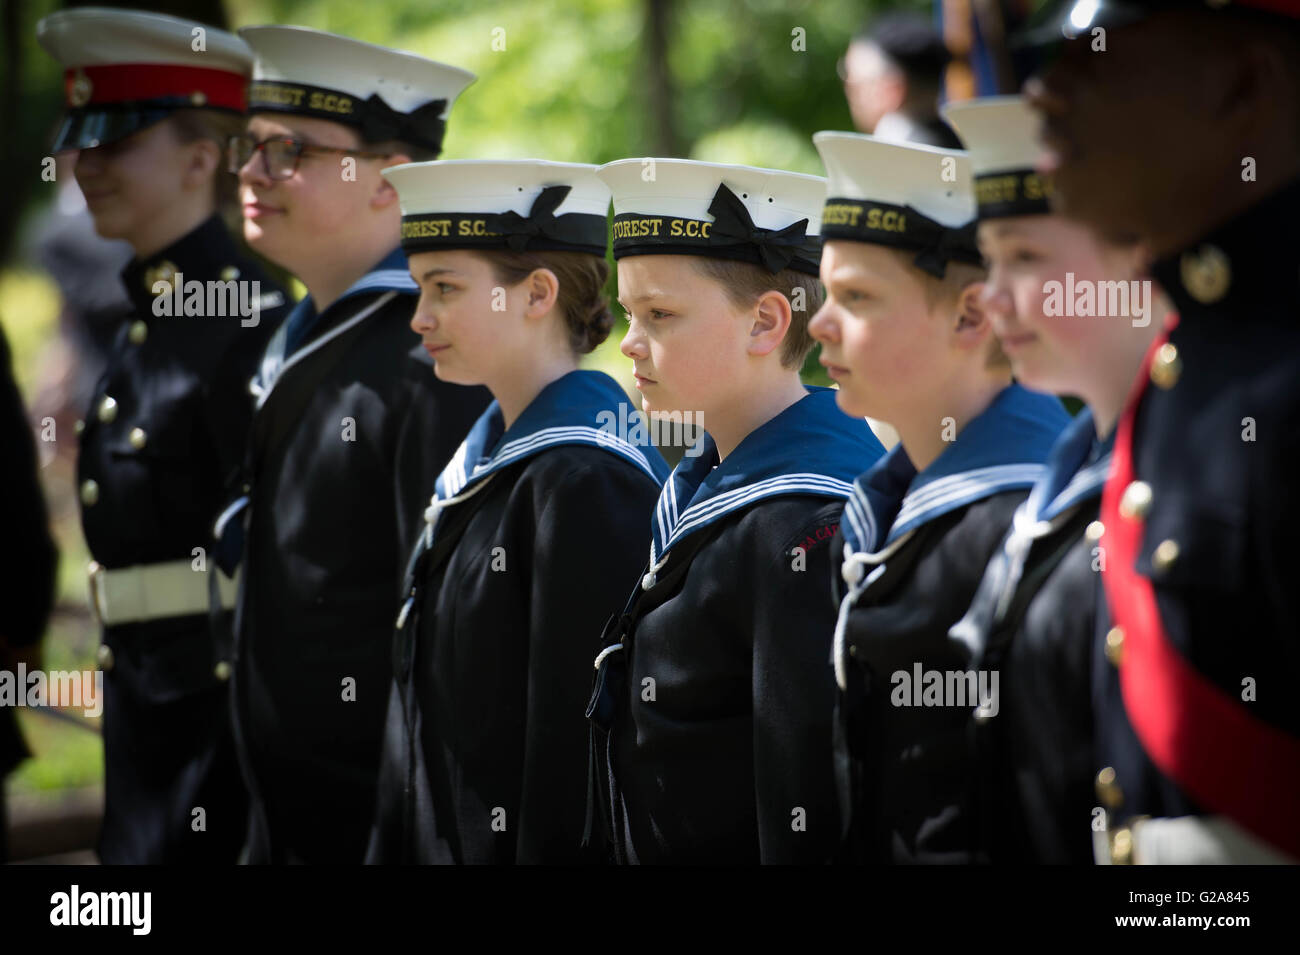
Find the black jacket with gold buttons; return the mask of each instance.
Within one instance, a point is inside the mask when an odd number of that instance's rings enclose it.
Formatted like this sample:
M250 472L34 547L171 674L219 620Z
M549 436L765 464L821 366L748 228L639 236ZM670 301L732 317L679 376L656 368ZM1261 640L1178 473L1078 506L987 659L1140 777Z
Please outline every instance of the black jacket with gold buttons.
M287 296L258 263L241 252L216 216L154 256L130 264L122 275L134 309L118 331L108 365L81 427L78 469L83 528L92 558L109 570L179 561L206 566L212 541L212 523L223 504L242 457L253 410L247 384L268 339L284 316ZM194 614L105 626L100 657L104 670L106 808L99 853L105 862L234 861L243 838L246 808L230 733L226 687L214 672L215 659L206 610ZM259 313L245 317L224 290L209 314L208 282L258 283ZM169 314L179 297L172 290L179 278L181 310L191 282L204 283L191 297L190 314ZM251 307L254 286L241 286ZM157 282L168 286L157 299L153 293Z
M1152 349L1140 395L1121 421L1115 448L1116 465L1102 501L1108 564L1103 576L1115 628L1094 650L1099 789L1113 834L1134 818L1212 814L1228 818L1266 843L1300 858L1300 708L1291 680L1300 667L1300 605L1296 597L1300 504L1295 492L1295 467L1300 458L1300 182L1293 182L1189 247L1157 263L1153 273L1173 301L1179 317L1166 342ZM1129 861L1134 842L1128 834L1112 845L1116 861Z

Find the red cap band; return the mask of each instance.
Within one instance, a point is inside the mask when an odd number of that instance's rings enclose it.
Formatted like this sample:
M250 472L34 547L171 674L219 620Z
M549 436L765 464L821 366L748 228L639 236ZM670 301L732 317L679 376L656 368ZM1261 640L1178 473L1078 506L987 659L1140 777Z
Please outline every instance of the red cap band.
M185 98L195 107L216 107L245 112L247 77L242 74L221 69L160 64L115 64L100 66L89 66L65 71L65 90L67 105L77 107L99 104Z

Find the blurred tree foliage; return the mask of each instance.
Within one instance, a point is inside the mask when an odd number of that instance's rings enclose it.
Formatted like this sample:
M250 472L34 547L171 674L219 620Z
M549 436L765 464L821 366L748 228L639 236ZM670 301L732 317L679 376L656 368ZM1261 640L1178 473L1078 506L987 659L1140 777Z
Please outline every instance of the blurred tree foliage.
M821 172L809 135L822 128L851 128L835 64L853 34L873 9L901 4L839 0L495 0L380 0L346 3L335 0L225 0L223 19L214 15L218 0L138 5L240 26L267 22L315 27L410 51L472 69L480 78L462 96L451 117L445 155L449 158L545 158L598 163L629 156L668 155ZM40 164L61 103L61 72L35 41L36 20L63 5L51 0L4 0L4 89L0 104L9 120L5 127L4 180L19 187L4 192L0 236L11 237L17 215L53 195L53 184L40 181ZM903 3L925 10L927 2Z

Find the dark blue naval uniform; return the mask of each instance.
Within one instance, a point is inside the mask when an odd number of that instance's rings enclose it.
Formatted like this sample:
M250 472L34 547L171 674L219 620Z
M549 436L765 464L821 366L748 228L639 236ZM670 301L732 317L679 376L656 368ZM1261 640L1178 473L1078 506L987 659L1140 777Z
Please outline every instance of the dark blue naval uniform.
M1178 319L1166 342L1157 344L1117 432L1114 473L1106 488L1102 510L1108 559L1103 576L1114 625L1096 645L1097 797L1107 811L1108 837L1098 855L1115 863L1171 859L1131 824L1140 817L1149 836L1160 830L1151 821L1212 815L1293 859L1300 859L1300 712L1291 680L1300 667L1300 613L1295 597L1300 510L1293 479L1300 456L1300 182L1293 182L1156 266L1153 273L1175 305ZM1201 860L1247 861L1256 857L1247 844L1219 831L1209 840L1218 846ZM1170 841L1185 848L1193 841L1185 836Z
M1042 476L1049 450L1069 419L1057 399L1010 385L919 475L900 444L856 481L834 549L844 559L832 581L840 608L833 651L840 692L835 729L835 768L847 835L845 857L852 862L961 863L976 858L968 801L971 770L964 732L972 709L980 704L978 680L970 692L954 678L970 667L969 649L948 637L949 628L967 611L985 568L1031 486ZM936 679L963 691L960 700L924 692Z
M246 511L233 505L222 518L228 542L245 532L243 575L236 614L233 694L238 742L251 797L249 861L361 862L373 811L382 732L391 675L391 640L394 605L405 559L420 529L428 489L489 399L486 391L437 381L430 359L408 326L418 298L403 254L395 249L319 315L308 298L298 305L269 345L254 385L258 395L246 471Z
M1090 682L1091 652L1101 613L1099 525L1096 520L1101 490L1109 465L1112 434L1103 442L1096 435L1091 412L1084 409L1061 436L1048 459L1046 471L1014 514L1012 527L986 569L969 611L950 631L950 638L965 646L973 671L999 672L997 715L971 714L966 730L970 744L972 835L977 860L999 863L1083 864L1092 862L1093 752Z
M632 444L602 424L624 420L628 397L618 384L602 372L573 371L545 387L507 430L496 402L485 412L440 478L426 517L430 528L418 546L407 575L407 597L395 638L395 687L390 702L375 828L368 857L372 862L481 863L572 863L602 860L600 848L582 849L587 759L585 708L602 625L620 605L628 582L641 566L645 524L669 470L653 446Z
M253 409L247 385L268 340L286 312L285 293L255 261L241 253L216 215L183 238L144 261L133 261L122 275L135 312L121 325L81 433L78 465L83 529L92 557L108 571L171 562L208 562L193 550L212 546L212 523L227 496L242 458ZM234 862L244 837L246 802L231 739L227 686L209 627L207 611L199 604L185 615L106 625L99 656L104 674L105 815L99 850L106 863ZM189 281L259 281L262 309L255 326L239 315L156 315L153 285L179 277Z
M809 394L751 433L721 464L709 435L674 471L653 514L650 563L622 614L610 620L589 714L593 720L593 814L598 811L619 863L819 863L830 859L838 832L829 748L834 689L828 654L834 611L824 600L829 548L853 476L884 453L865 422L841 414L829 389L811 389Z

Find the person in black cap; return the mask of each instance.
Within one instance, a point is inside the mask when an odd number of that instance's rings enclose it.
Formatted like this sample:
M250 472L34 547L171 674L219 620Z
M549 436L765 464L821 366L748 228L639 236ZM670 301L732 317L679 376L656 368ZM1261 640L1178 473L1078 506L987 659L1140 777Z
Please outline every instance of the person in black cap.
M248 859L252 862L361 862L374 807L385 708L391 681L393 603L406 559L423 524L423 503L437 475L489 400L487 391L439 382L429 357L408 326L419 291L399 246L400 212L397 192L379 173L384 166L438 155L449 105L473 77L465 71L410 54L304 28L266 26L241 30L256 55L247 131L230 142L230 169L238 171L247 238L253 247L295 274L309 290L269 344L252 386L256 401L243 493L219 519L223 561L245 560L236 616L233 694L237 740L252 800Z
M224 138L241 123L251 56L243 41L216 28L152 13L85 8L50 15L36 27L40 43L65 66L68 111L52 148L79 150L74 171L100 236L127 240L136 255L122 275L135 312L121 325L80 434L79 474L83 529L91 554L90 599L103 633L98 659L104 674L105 817L98 851L106 863L234 862L244 838L246 803L232 742L225 668L215 650L208 619L210 587L219 591L218 613L233 605L234 586L208 563L212 525L241 461L251 417L246 381L287 306L285 294L255 261L240 253L217 212L230 180L220 168Z
M1055 46L1056 60L1026 86L1026 94L1043 119L1047 155L1040 168L1053 174L1060 210L1108 235L1139 236L1157 258L1152 270L1178 313L1148 356L1116 432L1113 467L1102 497L1104 584L1113 625L1097 643L1094 703L1098 741L1096 794L1106 818L1097 858L1106 863L1300 861L1300 709L1289 681L1300 662L1300 637L1294 589L1300 510L1293 488L1300 443L1300 7L1294 0L1205 1L1081 0L1050 7L1048 21L1027 39Z
M603 372L578 369L578 360L607 336L613 322L605 297L608 190L589 165L527 160L498 162L468 160L411 164L384 170L403 201L403 248L423 293L412 323L434 360L438 378L463 384L486 383L495 397L438 479L424 518L427 528L410 560L397 624L394 691L391 696L375 826L367 861L482 864L600 862L603 846L583 847L587 751L584 711L601 626L618 609L627 582L641 565L644 531L668 468L640 425L626 425L633 411L621 386Z
M912 12L891 12L874 19L854 37L838 68L855 127L886 141L916 143L947 148L960 148L958 138L937 113L938 101L943 88L944 71L952 57L938 32L926 17Z

